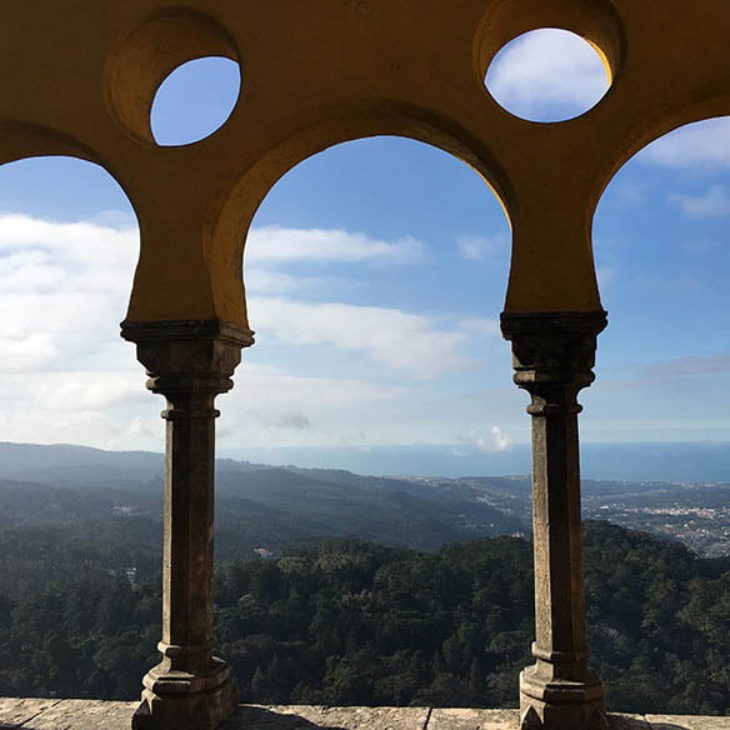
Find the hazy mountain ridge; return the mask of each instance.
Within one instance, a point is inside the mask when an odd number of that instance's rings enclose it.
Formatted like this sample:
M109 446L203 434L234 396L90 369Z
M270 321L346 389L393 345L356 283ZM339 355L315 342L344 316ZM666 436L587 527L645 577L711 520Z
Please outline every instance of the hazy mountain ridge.
M504 451L486 452L472 445L373 446L366 450L351 448L306 448L246 449L247 460L218 458L218 471L255 471L273 464L296 470L345 474L376 474L435 476L455 478L468 474L528 474L531 468L530 445L518 444ZM585 479L616 481L642 481L730 483L730 442L708 442L673 443L582 443L581 448L581 472ZM32 478L25 475L28 469L37 470L36 458L60 473L72 467L83 470L102 463L112 475L131 469L149 472L161 467L163 455L141 451L111 452L84 446L66 445L41 445L0 442L0 478Z
M276 550L329 537L352 535L382 543L432 550L441 545L482 536L529 534L531 518L530 483L528 476L406 477L363 476L346 471L269 465L224 459L217 461L217 549L220 560L246 556L259 545ZM135 541L157 551L161 537L163 456L147 452L109 452L86 447L63 445L48 446L0 443L0 527L59 525L91 538L101 535L130 545ZM730 554L730 485L674 483L654 481L583 480L583 515L678 538L701 554L717 557Z

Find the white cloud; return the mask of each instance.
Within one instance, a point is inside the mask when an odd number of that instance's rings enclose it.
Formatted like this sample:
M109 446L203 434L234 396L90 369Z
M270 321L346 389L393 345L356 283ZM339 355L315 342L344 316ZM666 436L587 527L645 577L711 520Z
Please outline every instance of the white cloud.
M507 450L511 447L512 443L511 439L508 435L504 433L500 427L495 425L490 430L491 441L497 451L503 451Z
M496 335L496 321L476 318L450 322L393 308L356 306L339 302L312 304L287 299L292 293L343 285L343 280L292 275L283 265L295 261L293 252L282 250L267 262L253 264L249 286L261 291L282 293L280 297L249 297L253 323L260 331L259 346L237 370L235 391L218 400L223 414L219 426L220 442L230 449L243 445L409 443L419 440L431 443L449 441L464 420L464 408L479 412L473 398L465 404L423 379L473 365L464 353L473 336ZM105 448L163 448L163 423L158 416L165 400L146 391L143 368L135 359L133 346L119 339L118 324L125 312L138 251L137 231L89 223L54 223L25 216L0 214L0 305L7 314L0 324L0 403L0 440L39 442L77 442ZM345 239L345 251L321 246L316 260L404 261L419 255L420 247L379 241L372 248L366 235ZM331 363L332 372L343 373L362 365L360 378L293 377L299 356ZM291 360L274 359L262 366L256 361L270 356L262 347L267 337L286 344Z
M142 367L136 364L133 371L85 372L44 372L41 377L6 373L0 380L0 401L3 405L0 421L0 440L49 443L80 443L105 448L139 448L160 451L164 444L164 423L159 416L165 399L146 390ZM218 399L217 404L222 413L217 429L219 444L233 447L277 445L283 443L319 445L361 442L363 428L378 430L388 408L397 407L409 394L402 386L382 385L362 379L312 378L266 373L260 368L244 362L237 370L233 392ZM400 423L399 431L408 435L408 424Z
M459 351L466 337L463 333L442 331L428 317L407 313L402 310L335 303L312 304L271 297L253 297L249 303L253 328L269 333L281 342L297 345L329 345L348 350L361 350L378 363L424 378L432 377L446 371L466 367L470 362Z
M511 112L523 117L542 120L545 114L552 120L574 116L593 106L605 93L608 83L605 69L598 55L583 39L567 31L556 29L542 29L524 34L509 44L499 53L490 67L486 80L487 86L494 97ZM551 115L558 107L564 110L565 114Z
M133 228L117 228L92 222L58 223L22 215L0 214L0 307L5 314L0 326L0 398L3 405L0 420L0 439L35 442L81 442L107 448L135 445L151 448L161 448L160 398L153 398L145 389L143 368L137 363L132 346L119 339L118 322L124 318L139 247L137 231Z
M724 169L730 168L730 117L724 117L699 122L687 125L664 136L647 147L639 154L638 159L665 167L679 169L715 168Z
M503 430L500 426L494 425L485 433L477 429L471 429L467 435L461 436L457 439L459 442L472 444L482 451L487 452L502 452L510 449L512 445L512 440Z
M722 185L711 185L703 195L695 196L680 194L672 194L669 199L675 205L687 216L695 218L716 218L730 215L730 195L726 187Z
M416 261L424 257L426 249L423 243L412 237L407 237L391 241L376 239L362 233L333 229L306 229L284 228L276 226L267 226L251 229L247 240L245 258L246 265L274 262L299 261L372 262L383 261L401 263Z
M277 414L297 412L306 416L316 409L345 409L359 404L377 401L390 401L403 395L406 391L402 386L382 385L367 380L318 377L300 377L288 374L267 373L258 368L244 364L236 374L236 388L225 400L239 400L241 407L271 414Z
M454 443L454 434L467 433L473 425L482 424L485 407L489 409L491 424L476 427L465 442L494 450L508 448L513 434L524 439L529 430L529 420L524 413L524 394L514 387L508 374L501 380L499 389L486 391L471 387L444 390L429 381L408 379L402 384L381 383L373 380L369 371L355 378L304 377L266 372L256 364L244 362L236 372L234 390L216 401L223 415L219 420L222 447L231 453L240 448L284 445L299 446L377 445L434 444ZM310 427L293 428L295 421L309 422Z
M85 222L100 226L107 227L119 230L135 230L138 226L138 222L132 208L122 209L115 208L101 211L90 217Z
M310 419L297 410L292 409L286 412L273 414L271 413L257 414L257 417L260 422L270 428L299 431L312 429L313 425Z
M4 373L0 381L0 399L3 405L0 421L0 440L51 443L84 443L106 448L139 447L160 450L162 446L163 425L159 415L163 402L159 396L154 396L145 389L145 378L141 366L136 365L131 372L97 371L43 372L41 376Z
M318 377L297 377L292 375L268 373L256 366L244 363L237 372L233 391L217 403L223 414L221 419L224 430L219 432L222 444L230 446L268 446L283 443L306 445L332 445L363 442L363 428L378 430L388 408L396 408L408 395L408 390L400 386L384 385L364 379L345 379Z
M687 357L666 361L652 366L642 373L641 382L658 378L668 378L716 375L730 373L730 354L705 357Z
M619 183L618 179L612 186L618 204L627 207L634 207L642 205L647 201L647 185L644 181L632 180L627 180L622 177Z
M248 293L257 292L271 294L277 294L316 290L329 289L341 283L333 278L321 277L295 276L287 273L266 268L247 266L245 278L246 289Z
M502 254L506 247L505 237L500 235L490 237L478 236L462 236L457 239L456 244L462 257L467 260L474 261L493 259Z
M0 326L0 372L19 372L39 370L50 364L58 357L60 350L51 334L46 332L24 332L18 328L3 322Z
M118 323L124 317L138 252L138 235L135 229L117 229L86 222L72 223L56 223L20 215L0 214L0 308L8 314L0 325L0 369L4 372L23 372L54 368L73 370L82 360L85 367L115 367L115 358L134 363L132 351L118 338Z
M87 222L63 223L47 221L22 215L0 214L0 250L3 256L32 256L35 266L41 261L54 259L55 263L73 264L77 268L81 266L82 271L70 271L69 288L83 278L86 270L92 267L102 270L96 272L111 275L102 282L96 281L88 282L87 287L94 284L98 287L103 284L104 291L121 283L128 284L128 278L120 274L120 267L136 263L139 246L139 237L136 228L119 229Z
M608 266L601 266L596 269L596 274L599 286L602 289L606 289L612 285L616 278L616 273L614 269Z
M486 318L468 318L460 321L458 325L460 331L481 335L496 336L501 336L500 324L498 320Z
M144 387L144 377L139 366L138 372L70 373L64 374L61 380L57 377L50 381L44 380L37 384L37 402L55 413L62 411L103 411L124 403L128 405L134 402L138 404L147 404L150 395Z

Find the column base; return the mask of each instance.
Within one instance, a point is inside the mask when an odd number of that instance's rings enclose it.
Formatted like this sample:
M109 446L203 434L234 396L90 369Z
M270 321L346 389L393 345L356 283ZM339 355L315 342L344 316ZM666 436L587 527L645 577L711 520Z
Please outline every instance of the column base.
M604 704L602 681L596 676L591 676L584 682L555 679L549 680L536 676L536 666L530 666L520 673L520 730L607 730L609 726Z
M202 674L195 674L167 669L164 662L150 670L143 679L142 701L133 715L132 730L215 730L233 713L238 703L238 692L231 678L228 665L220 659L214 657L209 671Z

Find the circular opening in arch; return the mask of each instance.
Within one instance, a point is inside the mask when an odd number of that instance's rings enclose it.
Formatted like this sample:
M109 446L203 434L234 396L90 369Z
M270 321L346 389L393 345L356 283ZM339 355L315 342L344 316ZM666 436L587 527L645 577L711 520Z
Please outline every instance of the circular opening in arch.
M160 86L154 98L151 113L151 125L153 136L157 144L163 146L179 146L197 142L211 135L223 126L230 116L238 100L241 86L240 65L231 59L220 57L207 57L186 62L170 73Z
M494 57L487 70L485 85L493 97L505 110L522 119L537 122L559 122L577 117L594 107L610 88L610 74L607 64L599 49L573 32L555 28L543 28L522 34L505 45Z

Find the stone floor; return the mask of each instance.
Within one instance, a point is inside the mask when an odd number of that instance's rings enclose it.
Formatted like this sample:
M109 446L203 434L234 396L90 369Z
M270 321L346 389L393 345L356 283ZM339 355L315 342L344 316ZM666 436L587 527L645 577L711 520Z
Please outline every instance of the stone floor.
M305 706L269 707L241 706L235 716L225 724L221 730L518 730L518 712L513 710L490 710L419 708L311 707ZM0 698L0 730L19 728L26 730L129 730L130 718L136 703L76 700L26 699ZM612 730L730 730L730 718L724 717L611 715Z

